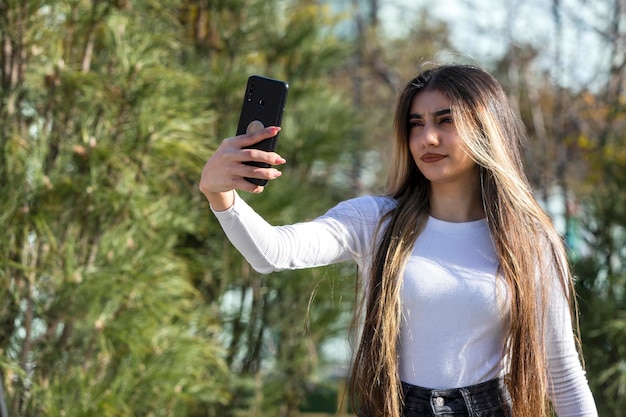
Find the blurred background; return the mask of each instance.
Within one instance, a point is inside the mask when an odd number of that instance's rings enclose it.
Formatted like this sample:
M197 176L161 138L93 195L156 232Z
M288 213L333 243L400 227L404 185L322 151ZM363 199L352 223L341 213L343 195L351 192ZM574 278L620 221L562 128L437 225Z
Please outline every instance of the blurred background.
M345 413L345 405L337 406L348 367L350 320L354 305L355 268L351 265L260 275L254 272L226 240L197 186L202 166L224 137L233 136L248 75L260 74L289 81L290 91L278 150L288 161L281 178L271 183L261 196L244 195L270 222L278 224L311 219L341 200L366 193L383 193L392 115L397 89L429 61L479 64L499 79L525 121L531 138L525 150L527 172L537 194L566 240L577 276L583 349L589 380L602 416L626 416L626 230L626 2L622 0L335 0L0 0L0 416L185 416L319 416Z

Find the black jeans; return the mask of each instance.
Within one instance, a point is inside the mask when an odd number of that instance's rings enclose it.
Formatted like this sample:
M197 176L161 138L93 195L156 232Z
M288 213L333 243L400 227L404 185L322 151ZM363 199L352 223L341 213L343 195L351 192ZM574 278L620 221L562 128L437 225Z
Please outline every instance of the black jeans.
M429 389L408 384L403 382L402 386L405 404L402 417L512 417L512 406L511 397L504 383L503 379L499 378L482 383L466 387L451 389Z

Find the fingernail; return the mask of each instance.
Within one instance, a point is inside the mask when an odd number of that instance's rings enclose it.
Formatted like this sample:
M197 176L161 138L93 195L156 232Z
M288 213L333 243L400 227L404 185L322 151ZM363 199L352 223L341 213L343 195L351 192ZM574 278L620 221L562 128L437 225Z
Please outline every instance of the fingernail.
M281 157L277 157L274 162L275 165L282 164L286 163L286 160L285 159Z
M274 178L277 178L281 176L282 174L282 172L277 170L276 170L274 174Z

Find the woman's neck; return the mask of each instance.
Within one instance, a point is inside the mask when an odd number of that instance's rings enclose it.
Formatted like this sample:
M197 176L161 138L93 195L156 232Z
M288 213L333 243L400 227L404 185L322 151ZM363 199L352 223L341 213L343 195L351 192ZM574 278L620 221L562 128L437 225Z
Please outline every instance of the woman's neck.
M456 222L467 222L482 219L485 215L480 191L479 187L460 187L456 185L432 184L430 202L430 215L435 218L443 221Z

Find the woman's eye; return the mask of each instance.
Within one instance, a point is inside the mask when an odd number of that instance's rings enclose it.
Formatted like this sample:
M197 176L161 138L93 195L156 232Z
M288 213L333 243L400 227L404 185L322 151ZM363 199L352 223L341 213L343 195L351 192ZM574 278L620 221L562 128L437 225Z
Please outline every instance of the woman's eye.
M423 122L419 121L409 121L408 125L410 129L411 128L414 128L419 126L423 126Z
M448 124L453 122L453 121L452 117L445 117L440 120L441 125L442 124Z

